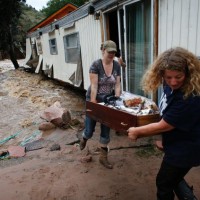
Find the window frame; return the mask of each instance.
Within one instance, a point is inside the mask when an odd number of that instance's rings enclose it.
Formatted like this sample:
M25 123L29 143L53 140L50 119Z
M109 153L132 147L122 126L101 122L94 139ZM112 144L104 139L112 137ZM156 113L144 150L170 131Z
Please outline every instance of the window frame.
M53 39L49 39L49 40L50 54L53 55L57 55L58 53L57 45L57 41L56 38L51 38ZM55 44L52 44L52 41L55 41Z
M75 64L79 61L80 57L80 43L79 34L78 32L74 32L63 36L64 45L65 57L65 62L68 63L75 63ZM71 39L76 39L74 44L73 45L68 43L69 39L71 41L74 41ZM74 56L75 57L70 56L70 54L73 54ZM75 51L75 53L74 53L71 52ZM72 38L73 37L75 38Z

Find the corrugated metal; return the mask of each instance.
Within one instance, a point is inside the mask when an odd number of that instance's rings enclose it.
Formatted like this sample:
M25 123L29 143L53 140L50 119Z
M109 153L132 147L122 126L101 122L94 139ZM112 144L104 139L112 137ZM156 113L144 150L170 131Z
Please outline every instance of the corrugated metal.
M200 54L200 44L199 46L200 40L200 0L160 0L159 3L159 54L169 48L173 47L180 46L189 50L199 56Z
M101 29L100 20L95 20L93 15L89 15L77 21L76 21L74 26L67 28L64 26L58 30L56 30L50 35L49 33L45 33L41 36L40 40L42 44L43 52L42 56L43 58L43 65L42 69L45 70L52 67L54 68L54 78L68 83L73 84L69 79L72 74L76 73L77 68L77 64L67 63L65 61L65 54L63 42L63 37L70 34L78 32L79 34L79 38L81 50L82 65L83 69L84 85L84 89L87 89L90 83L89 78L89 68L93 61L101 57L101 52L100 48L101 42ZM49 48L49 42L48 44L50 38L57 38L57 43L58 55L51 55ZM34 42L35 40L33 37L32 39ZM30 56L32 54L29 52Z
M80 20L76 22L77 31L79 32L81 48L82 62L83 71L84 85L84 89L87 89L90 83L89 78L89 68L94 60L101 58L101 52L100 48L101 42L101 37L100 20L94 20L94 16L90 15L89 16Z
M104 9L102 10L106 9L114 4L116 5L121 1L113 0L108 0L110 1L106 0L100 0L102 1L97 1L93 3L93 4L95 8L95 10L97 10Z

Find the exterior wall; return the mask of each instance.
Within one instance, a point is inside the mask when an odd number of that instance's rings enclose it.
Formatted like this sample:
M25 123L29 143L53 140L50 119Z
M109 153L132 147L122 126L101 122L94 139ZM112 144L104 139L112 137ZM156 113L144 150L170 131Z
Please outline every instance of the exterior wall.
M198 56L200 56L200 4L200 0L159 0L159 37L158 54L172 47L180 46L187 49L192 52Z
M35 73L39 72L41 60L43 60L42 65L42 70L46 70L53 66L54 78L68 83L73 84L69 79L77 70L77 64L67 63L65 61L64 41L63 37L70 34L79 32L79 37L81 52L81 57L83 72L84 89L87 89L90 83L89 78L89 67L93 61L101 57L100 45L102 41L102 35L110 30L102 30L101 20L95 20L93 15L88 15L88 7L91 3L88 3L60 20L56 21L59 25L59 29L55 29L54 26L49 25L40 29L41 33L37 30L34 32L27 35L31 40L28 51L27 59L29 59L31 54L33 55L33 52L30 48L36 40L36 44L41 41L42 47L42 52L39 51L39 47L37 45L37 52L40 56L38 65ZM158 54L171 47L180 46L185 48L200 56L200 47L197 45L200 44L200 18L200 0L158 0L159 5L158 8ZM101 14L114 6L113 3L117 3L117 0L113 0L113 2L103 0L101 1L96 1L95 5L95 12L100 11ZM54 38L56 38L58 54L54 55L50 54L49 40ZM124 0L121 5L125 3L134 3L135 1ZM126 70L130 69L130 65L127 65ZM102 1L107 5L106 8Z
M79 20L75 22L74 26L68 28L62 27L49 33L44 33L38 38L32 38L32 41L36 40L36 44L41 41L42 47L42 55L38 52L39 56L43 58L43 64L42 69L45 70L49 68L53 67L54 78L71 84L73 83L69 79L72 74L77 71L77 64L67 63L65 61L64 41L63 37L69 34L79 32L79 37L81 49L81 55L83 71L84 89L87 89L90 83L89 78L89 68L92 62L97 59L101 57L100 44L101 46L101 39L100 20L94 20L94 15L88 15L88 16ZM58 54L54 55L50 55L49 39L54 39L52 38L56 38Z
M81 48L82 61L83 73L84 85L84 89L87 89L90 83L89 78L89 68L94 60L101 58L101 53L100 46L102 41L101 40L101 31L100 20L94 20L94 16L93 15L89 15L89 16L78 21L77 20L76 26L77 24L77 29L79 32Z

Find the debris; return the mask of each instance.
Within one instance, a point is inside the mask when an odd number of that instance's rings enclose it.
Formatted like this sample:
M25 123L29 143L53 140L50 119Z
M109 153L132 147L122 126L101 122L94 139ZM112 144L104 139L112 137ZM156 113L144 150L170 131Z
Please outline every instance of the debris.
M41 137L41 132L39 130L35 130L37 131L34 131L32 135L26 138L24 138L24 139L20 144L20 146L23 146L29 142L34 140L35 142L36 140L36 138Z
M62 120L64 124L68 124L71 120L71 115L69 111L65 109L64 110L62 116Z
M62 127L63 126L63 122L61 117L53 119L50 121L50 122L56 126L58 127Z
M1 150L0 153L0 157L2 157L6 155L7 155L8 151L6 150Z
M50 147L50 151L54 151L59 150L61 149L60 145L55 143L56 144L54 144Z
M50 130L56 127L53 123L49 122L42 122L39 126L39 130L41 130L45 131L46 130Z
M20 131L16 133L3 139L4 140L0 140L0 145L4 144L5 143L14 138L20 134L21 134L22 131Z
M25 149L26 152L36 150L41 149L47 146L50 141L42 139L41 139L39 140L38 140L28 143L24 145Z
M12 158L22 157L25 156L25 147L17 146L9 146L8 148L9 156Z
M49 122L53 123L55 126L60 127L66 126L71 120L71 115L69 111L61 107L61 106L60 102L56 101L53 105L49 107L41 114L41 118L42 118L48 121Z
M92 160L92 156L91 155L87 155L87 156L82 157L80 161L83 163L91 162Z

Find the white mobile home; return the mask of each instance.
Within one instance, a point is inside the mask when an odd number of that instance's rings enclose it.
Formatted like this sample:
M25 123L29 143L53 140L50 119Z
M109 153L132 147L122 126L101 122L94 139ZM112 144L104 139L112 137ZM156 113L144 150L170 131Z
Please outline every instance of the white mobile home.
M27 48L26 63L37 55L39 59L36 67L35 72L43 71L48 76L84 89L87 89L89 85L89 68L93 60L101 57L100 44L109 38L117 43L119 51L126 63L126 67L123 71L122 76L122 80L123 90L129 91L133 93L143 95L143 93L139 86L141 78L145 70L157 55L170 47L181 46L191 51L198 56L200 55L200 18L200 0L106 0L90 0L90 1L64 17L49 24L27 35Z

